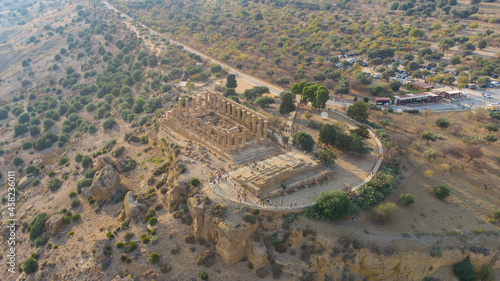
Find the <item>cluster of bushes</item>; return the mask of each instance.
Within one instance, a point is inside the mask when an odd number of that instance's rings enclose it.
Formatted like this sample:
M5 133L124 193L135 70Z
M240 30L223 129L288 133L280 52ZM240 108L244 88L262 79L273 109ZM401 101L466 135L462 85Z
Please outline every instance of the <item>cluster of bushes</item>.
M358 130L354 130L349 134L345 133L343 128L335 124L326 124L320 131L319 137L319 141L325 144L330 145L344 151L349 152L360 154L369 154L372 149L364 144L363 139L369 137L363 129Z
M377 204L382 201L397 187L396 184L398 180L399 169L386 166L373 177L368 183L364 184L361 188L356 191L349 191L348 193L352 201L361 209L365 210L369 209L373 207Z

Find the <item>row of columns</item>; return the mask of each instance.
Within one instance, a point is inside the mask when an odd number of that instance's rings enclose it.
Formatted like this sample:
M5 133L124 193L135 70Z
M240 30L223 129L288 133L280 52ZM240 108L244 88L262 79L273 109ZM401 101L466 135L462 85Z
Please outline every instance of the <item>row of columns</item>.
M205 92L204 96L205 98L205 108L218 112L218 113L231 118L231 119L244 126L254 134L258 139L262 137L267 140L268 123L267 118L263 118L253 112L253 111L241 106L235 104L229 101L225 98L219 93L215 93Z
M238 129L230 130L226 131L212 126L204 123L199 119L195 117L188 118L188 125L190 129L197 131L199 135L203 138L207 139L214 143L218 145L222 148L230 151L246 144L248 136L248 130L244 129L241 133Z

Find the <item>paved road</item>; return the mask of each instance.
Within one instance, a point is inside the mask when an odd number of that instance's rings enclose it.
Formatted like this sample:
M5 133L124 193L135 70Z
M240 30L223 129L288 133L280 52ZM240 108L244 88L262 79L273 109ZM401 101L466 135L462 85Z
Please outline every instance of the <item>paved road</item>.
M162 38L165 38L170 41L170 42L181 46L188 51L197 54L205 60L207 60L211 62L221 64L227 73L234 74L239 78L244 80L253 85L258 86L265 86L269 88L271 93L277 95L282 91L284 91L284 89L278 86L277 86L253 76L242 72L205 54L200 51L194 49L180 42L171 39L166 37L152 29L142 24L143 27L148 28L151 33L156 35ZM132 18L127 15L122 13L129 21L127 21L126 24L129 28L133 30L139 34L139 30L129 22ZM121 12L107 1L103 0L103 4L110 9ZM153 48L154 44L148 43L151 44Z

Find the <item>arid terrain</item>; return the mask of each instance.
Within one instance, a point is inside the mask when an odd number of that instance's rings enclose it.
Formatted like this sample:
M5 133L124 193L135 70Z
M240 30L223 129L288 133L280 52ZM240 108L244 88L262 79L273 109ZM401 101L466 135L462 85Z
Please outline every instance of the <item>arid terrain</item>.
M499 280L500 276L500 114L480 104L443 111L436 108L466 101L464 92L458 101L444 97L424 110L398 105L376 106L376 99L419 93L407 83L393 83L401 71L434 87L451 86L465 91L466 84L475 84L485 101L500 101L497 82L500 69L497 2L443 0L439 2L341 1L334 3L315 1L152 1L44 0L40 1L0 1L0 234L0 280L312 280ZM282 161L295 154L293 161Z

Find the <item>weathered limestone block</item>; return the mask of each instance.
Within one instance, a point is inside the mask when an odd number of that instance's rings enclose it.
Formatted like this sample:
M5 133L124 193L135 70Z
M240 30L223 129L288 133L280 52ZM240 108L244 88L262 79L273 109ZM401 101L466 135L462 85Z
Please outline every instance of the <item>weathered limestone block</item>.
M253 266L254 270L256 271L261 268L265 266L269 263L269 261L267 257L267 250L265 246L262 242L256 242L252 240L251 240L247 248L247 255L248 259Z
M166 197L168 200L168 206L169 208L180 203L184 203L185 202L189 192L189 183L185 182L179 182L174 185L172 189L167 192L167 196Z
M62 224L63 220L63 214L56 214L54 215L53 215L46 221L45 226L47 233L51 236L52 236L56 235Z
M141 213L141 210L140 205L137 201L135 197L135 195L133 191L129 191L126 195L124 199L124 206L125 220L131 220L136 221L138 220Z
M251 224L244 222L238 228L225 222L220 222L217 231L218 242L216 246L216 251L220 256L223 261L229 266L239 261L247 255L247 249L250 239L250 235L258 228L258 224Z
M89 192L92 197L97 200L105 199L109 199L110 196L115 192L117 188L120 183L120 177L118 173L114 167L107 164L103 169L99 171L95 178L95 179L90 188Z
M24 176L19 180L18 187L21 189L25 189L25 188L30 186L32 182L35 178L34 176Z

